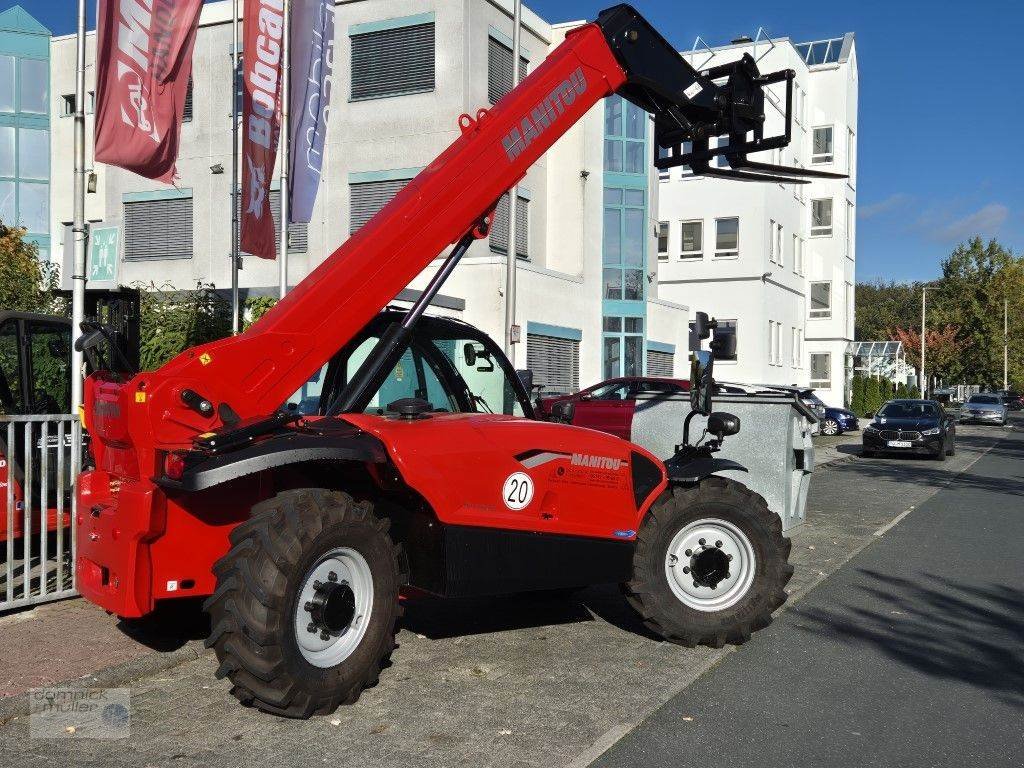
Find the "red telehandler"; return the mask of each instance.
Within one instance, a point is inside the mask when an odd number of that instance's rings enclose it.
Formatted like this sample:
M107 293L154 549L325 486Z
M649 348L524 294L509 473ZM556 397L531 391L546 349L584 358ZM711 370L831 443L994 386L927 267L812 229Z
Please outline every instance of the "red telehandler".
M666 639L687 645L742 643L784 602L790 544L762 498L714 472L739 466L711 455L714 445L740 428L736 417L712 413L708 440L698 447L685 444L667 462L624 440L581 428L535 420L525 386L492 340L470 325L423 315L427 306L473 241L486 236L498 200L562 134L605 96L618 93L654 116L656 142L668 152L656 166L689 165L697 173L758 181L789 181L815 172L750 162L746 155L788 144L793 72L761 75L751 58L698 73L633 8L620 4L574 32L496 106L458 119L462 135L247 333L188 350L155 372L107 371L86 379L86 417L96 466L78 479L78 585L85 598L122 617L141 617L163 599L208 594L212 646L238 700L268 712L295 718L330 712L375 683L394 646L400 594L483 595L619 583L648 626ZM455 244L409 311L387 309L388 302L448 246ZM786 84L785 135L764 137L764 86ZM710 411L710 359L705 352L695 358L694 411ZM709 160L724 153L732 168L711 167ZM709 147L714 136L729 136L728 147ZM286 406L298 390L302 407Z

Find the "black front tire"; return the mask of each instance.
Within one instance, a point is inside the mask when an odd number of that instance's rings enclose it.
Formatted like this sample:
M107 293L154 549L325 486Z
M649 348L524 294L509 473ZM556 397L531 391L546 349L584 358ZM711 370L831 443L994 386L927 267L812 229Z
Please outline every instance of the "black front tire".
M354 703L364 689L375 684L392 651L400 607L397 594L404 581L401 549L388 536L389 520L376 516L369 501L356 502L347 494L320 489L288 490L254 506L251 519L237 526L230 535L231 550L214 565L218 588L205 604L211 620L211 633L205 645L214 649L220 663L216 676L230 678L233 695L246 705L280 716L301 718L330 713L340 705ZM373 584L373 601L365 634L348 657L333 667L316 667L305 659L296 640L295 617L302 582L319 558L340 546L359 552L368 565Z
M782 533L781 518L769 510L764 499L741 484L729 479L713 476L692 487L671 488L662 495L646 516L637 535L632 578L624 587L627 600L639 614L648 629L669 641L689 647L701 644L719 648L727 643L742 644L756 631L771 624L773 612L786 601L785 587L793 573L793 566L787 563L792 543ZM666 562L669 546L677 533L690 523L704 519L717 519L732 524L742 531L753 547L755 558L754 578L749 588L736 604L719 611L703 611L688 606L675 596L666 576Z

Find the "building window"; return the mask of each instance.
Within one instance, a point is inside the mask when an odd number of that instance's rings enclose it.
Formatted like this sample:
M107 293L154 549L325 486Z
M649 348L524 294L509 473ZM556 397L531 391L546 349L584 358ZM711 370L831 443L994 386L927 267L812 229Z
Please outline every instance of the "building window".
M831 282L812 282L810 286L811 305L810 312L810 318L827 318L831 317Z
M19 226L23 227L30 233L49 233L49 185L45 183L25 182L18 182L18 211L17 222Z
M831 354L826 352L824 353L811 353L810 358L810 387L818 389L831 389Z
M23 179L44 180L49 180L49 130L39 129L19 128L18 133L18 176ZM48 226L41 231L48 231Z
M664 147L656 146L657 158L662 159L672 156L669 149ZM671 169L658 169L658 173L659 181L669 181L671 177Z
M194 84L191 74L187 85L182 118L183 122L191 122L193 118L193 98Z
M716 219L716 243L715 258L734 258L738 257L738 241L739 217L729 217Z
M648 349L646 357L647 366L646 375L670 378L674 376L674 353Z
M0 180L0 221L7 222L12 222L16 220L16 191L15 182L6 180Z
M812 164L829 164L833 162L834 158L833 133L833 125L813 128L812 152Z
M604 378L611 378L619 376L643 376L644 318L638 317L606 316L603 321L603 344Z
M527 368L534 372L534 384L543 385L544 396L574 393L579 390L579 353L580 341L532 333L527 333Z
M16 177L15 133L16 129L12 126L0 126L0 176L7 177ZM6 222L12 219L5 219Z
M398 179L394 180L355 183L349 184L350 212L350 235L354 234L374 216L408 183L410 179Z
M288 247L290 253L306 253L308 248L308 222L290 222L288 229ZM275 242L279 244L281 236L280 222L281 202L281 190L271 190L269 194L269 201L275 234ZM240 192L236 199L241 204L242 196ZM238 216L239 226L242 218ZM241 236L239 231L239 243Z
M76 109L76 94L66 94L61 97L61 113L63 117L74 116Z
M854 214L854 204L848 200L845 211L845 243L846 257L852 260L854 259L854 223L855 219Z
M7 55L0 55L0 112L4 112L11 113L15 111L15 57Z
M776 247L775 240L776 224L774 220L769 220L769 263L775 263L776 259Z
M680 258L684 259L703 259L702 233L703 221L698 220L682 222L681 233L682 237Z
M657 231L658 251L658 258L663 261L667 261L669 256L669 230L670 226L668 222L659 222Z
M833 233L833 202L831 198L812 199L811 224L811 235L817 237L830 237Z
M856 164L856 143L854 131L848 128L847 137L847 170L848 182L851 186L855 184Z
M124 260L173 259L191 258L193 254L193 197L176 198L125 202L123 206L124 228Z
M19 82L19 112L34 114L47 114L48 90L48 62L44 60L21 58L19 66L20 71Z
M646 235L644 190L612 187L608 187L604 191L603 269L604 290L603 295L604 299L642 301L644 297L644 278Z
M512 90L512 52L510 48L493 37L489 37L488 60L488 96L491 103L495 104L508 93ZM521 55L519 65L519 78L520 82L526 77L528 69L528 60Z
M646 174L647 167L646 150L646 134L647 114L638 107L616 94L605 99L605 144L604 155L606 171L619 173Z
M770 320L768 322L768 335L769 365L782 366L781 338L781 323Z
M435 89L435 29L432 21L427 23L351 35L351 99L355 101L431 91Z
M798 368L799 364L799 343L798 330L794 325L791 329L791 355L790 364L793 369Z
M499 200L495 213L494 220L489 239L489 246L492 251L503 254L507 254L509 235L509 196L506 192ZM529 200L521 195L517 197L516 216L516 254L519 259L529 259Z
M784 267L784 241L784 226L776 222L775 235L775 243L777 255L777 262L780 267Z

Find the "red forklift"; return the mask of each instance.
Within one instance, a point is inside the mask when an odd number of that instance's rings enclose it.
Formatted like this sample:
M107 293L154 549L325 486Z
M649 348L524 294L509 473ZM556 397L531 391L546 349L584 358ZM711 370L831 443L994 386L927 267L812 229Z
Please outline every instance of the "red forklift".
M728 413L711 413L712 353L695 353L691 375L693 411L711 415L706 436L690 445L682 424L677 454L666 462L620 437L536 419L526 386L493 341L471 325L425 316L425 309L474 242L487 236L499 198L571 127L606 96L618 93L653 116L659 168L688 164L695 173L746 181L803 183L799 177L835 175L750 161L747 154L785 147L790 139L793 71L761 75L752 57L697 72L634 9L619 4L572 32L523 82L491 108L459 116L460 137L246 333L185 351L155 372L139 373L122 366L87 378L85 413L96 468L81 474L78 486L78 585L84 597L120 617L144 617L161 601L204 594L221 677L228 677L240 702L277 715L303 717L330 712L376 682L393 649L402 595L478 596L618 583L651 631L682 645L741 643L772 620L793 570L780 520L760 496L715 472L742 467L713 453L741 425ZM764 88L772 83L785 88L786 129L780 136L764 136ZM452 245L409 311L386 308L395 296ZM714 137L729 137L726 146L710 146ZM711 163L722 155L731 168Z

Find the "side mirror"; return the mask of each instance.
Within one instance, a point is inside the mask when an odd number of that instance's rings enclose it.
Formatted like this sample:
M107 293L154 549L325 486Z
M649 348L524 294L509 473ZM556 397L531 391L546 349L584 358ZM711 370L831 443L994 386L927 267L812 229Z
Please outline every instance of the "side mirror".
M740 419L735 415L725 412L712 412L708 418L706 429L720 441L725 437L737 434L740 430Z
M476 349L475 345L471 342L464 343L463 351L464 359L467 365L471 367L475 366L477 358Z
M711 352L701 350L692 352L690 380L690 394L692 410L706 416L711 413L711 403L713 391L713 365L714 357Z
M723 334L719 334L716 328L714 339L711 341L710 346L716 357L722 359L726 359L734 357L736 353L737 343L736 337L734 333Z
M867 418L872 419L876 416L874 411L870 411L865 414L866 419Z
M551 413L553 420L569 424L572 423L574 412L574 405L571 400L567 400L555 404L551 409Z
M532 392L534 385L534 374L532 370L528 369L518 369L516 372L520 381L527 392Z
M707 339L711 333L711 324L708 314L704 312L696 312L693 324L693 332L700 340Z

